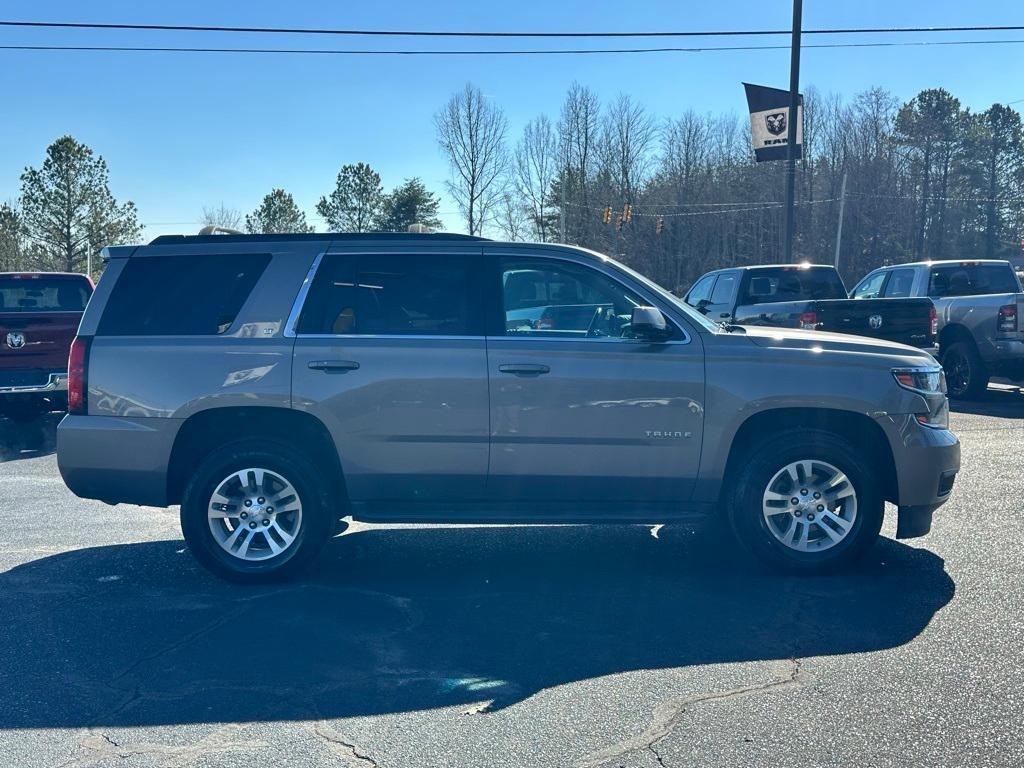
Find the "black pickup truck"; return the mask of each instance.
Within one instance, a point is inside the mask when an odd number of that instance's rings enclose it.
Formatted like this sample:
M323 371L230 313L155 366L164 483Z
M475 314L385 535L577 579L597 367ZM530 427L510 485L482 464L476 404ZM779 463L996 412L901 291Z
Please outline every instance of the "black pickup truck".
M690 289L683 300L713 320L742 325L793 327L868 336L928 349L935 345L937 317L933 303L927 298L850 299L840 276L833 266L800 264L738 267L705 273Z

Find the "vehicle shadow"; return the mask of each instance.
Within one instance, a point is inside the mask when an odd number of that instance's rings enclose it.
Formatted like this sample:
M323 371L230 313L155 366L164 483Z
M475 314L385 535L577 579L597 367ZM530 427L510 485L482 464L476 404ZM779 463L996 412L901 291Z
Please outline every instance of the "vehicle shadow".
M877 651L910 642L952 598L955 588L939 556L889 540L881 541L861 568L838 576L803 578L768 572L716 547L708 537L664 528L656 539L646 527L590 527L374 529L336 538L313 573L300 584L245 588L219 582L198 568L178 540L84 549L41 558L0 575L0 728L53 728L330 718L400 712L492 701L492 709L509 706L551 686L627 671Z
M991 386L978 398L974 400L950 400L950 408L952 412L1014 419L1019 420L1024 419L1024 388L1001 386Z
M63 412L54 412L42 416L30 422L19 422L0 417L0 462L44 456L54 453L56 447L56 428L63 416Z

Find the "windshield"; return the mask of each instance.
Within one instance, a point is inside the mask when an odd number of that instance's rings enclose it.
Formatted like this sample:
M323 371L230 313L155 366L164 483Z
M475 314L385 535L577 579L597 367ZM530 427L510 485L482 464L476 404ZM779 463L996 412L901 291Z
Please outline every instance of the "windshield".
M749 275L739 304L771 303L806 300L846 299L847 294L841 279L834 269L827 267L780 267L774 268L752 270Z
M662 298L669 302L685 314L689 320L703 328L713 332L721 330L720 326L698 312L688 305L684 301L640 273L619 262L609 259L609 262L649 288L654 291Z
M0 312L56 312L60 311L77 312L83 311L91 293L89 285L84 279L74 278L19 277L0 277Z

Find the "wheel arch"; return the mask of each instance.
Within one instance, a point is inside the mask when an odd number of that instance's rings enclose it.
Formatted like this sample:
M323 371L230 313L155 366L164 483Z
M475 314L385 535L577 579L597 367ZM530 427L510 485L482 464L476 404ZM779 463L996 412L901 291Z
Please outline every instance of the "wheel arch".
M877 471L884 499L894 502L898 499L898 482L893 453L885 432L875 420L865 414L837 409L781 407L766 410L750 415L739 427L733 438L724 474L721 494L724 495L743 464L762 438L786 429L809 428L827 431L849 440Z
M333 440L325 425L312 414L287 408L260 406L229 406L202 410L190 416L179 428L171 451L167 476L167 504L180 504L190 476L207 455L225 444L248 438L274 440L288 445L311 460L317 468L332 484L331 491L339 494L338 498L348 499L342 466Z
M940 353L940 358L951 344L961 342L967 343L977 352L977 345L973 335L967 327L959 323L947 323L940 332L937 341L939 345Z

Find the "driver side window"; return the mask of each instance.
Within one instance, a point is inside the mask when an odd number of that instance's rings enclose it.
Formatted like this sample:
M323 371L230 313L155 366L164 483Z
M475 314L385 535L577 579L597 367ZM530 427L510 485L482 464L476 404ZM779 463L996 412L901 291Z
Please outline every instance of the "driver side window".
M635 307L645 305L642 299L611 278L595 270L569 262L555 260L502 258L501 266L503 305L506 335L540 338L598 338L621 337L626 333Z

